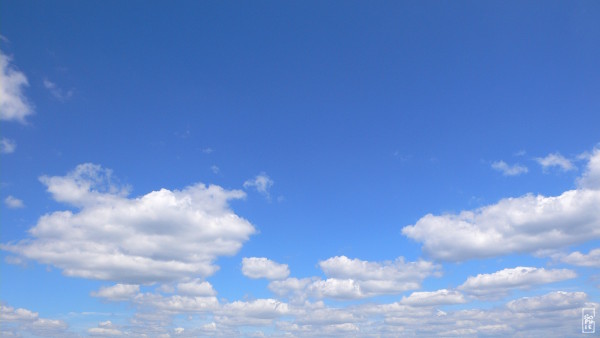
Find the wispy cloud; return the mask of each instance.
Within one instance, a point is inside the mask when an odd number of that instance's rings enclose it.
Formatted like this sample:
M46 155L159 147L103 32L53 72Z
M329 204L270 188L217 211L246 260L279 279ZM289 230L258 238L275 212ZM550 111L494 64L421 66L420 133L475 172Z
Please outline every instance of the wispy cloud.
M7 196L4 201L7 206L14 209L17 208L22 208L25 206L23 201L20 199L16 198L11 195Z
M10 65L11 58L7 56L0 51L0 120L15 121L22 123L26 123L26 116L33 114L33 109L23 92L23 88L29 85L27 78L24 74Z
M16 143L14 140L6 138L2 138L0 141L0 153L7 154L13 153L16 149Z
M245 188L249 188L253 187L254 188L268 199L270 199L270 194L269 189L273 186L274 182L267 174L261 173L254 178L248 180L244 182L243 187Z
M506 162L502 161L496 161L491 164L492 168L496 170L501 172L505 176L517 176L528 172L528 168L524 166L519 164L509 165Z
M64 90L56 85L55 83L47 79L44 79L43 82L44 87L50 92L53 97L60 101L65 101L71 98L73 94L73 90L72 89L68 90Z
M544 170L546 170L552 167L559 167L563 171L575 170L576 168L570 160L558 153L553 153L541 158L534 159L542 166Z

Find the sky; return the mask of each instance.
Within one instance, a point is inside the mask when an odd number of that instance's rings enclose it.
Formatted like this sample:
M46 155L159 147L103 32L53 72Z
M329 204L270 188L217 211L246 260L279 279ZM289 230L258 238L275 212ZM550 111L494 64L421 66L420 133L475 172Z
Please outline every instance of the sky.
M0 0L0 335L4 337L280 337L517 336L573 337L582 335L582 315L591 308L600 313L600 3L595 1L33 1Z

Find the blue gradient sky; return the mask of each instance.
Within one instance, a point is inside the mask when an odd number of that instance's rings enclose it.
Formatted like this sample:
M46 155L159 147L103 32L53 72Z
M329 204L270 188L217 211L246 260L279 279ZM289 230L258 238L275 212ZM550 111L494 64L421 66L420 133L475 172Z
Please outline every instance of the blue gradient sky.
M581 331L581 307L600 307L600 184L600 145L600 3L591 1L322 2L0 1L0 26L3 75L0 236L1 276L2 330L27 336L104 335L194 336L237 335L355 336L382 335L574 335ZM102 266L63 260L74 257L105 259L109 252L151 259L172 268L213 243L200 233L224 214L245 219L253 231L247 234L227 222L220 237L233 240L199 262L216 268L210 274L199 270L171 273L157 269L153 277L125 278L117 265ZM168 218L173 205L153 194L161 189L172 195L198 183L217 185L223 193L242 194L221 204L210 195L181 192L181 204L212 215L205 220ZM47 233L35 235L45 219L67 210L76 215L93 215L93 221L59 221ZM144 232L169 236L169 245L137 252ZM283 292L274 286L294 278L305 281L304 287ZM523 299L548 305L529 309L526 320L516 315L515 304L528 309ZM118 297L99 293L121 283L134 291ZM214 291L190 294L181 283L205 283ZM62 243L65 257L52 256L43 243ZM131 204L144 196L156 199L149 210ZM73 189L60 180L84 189L79 198L65 197ZM327 314L321 322L306 317L317 308ZM86 273L68 273L77 263L86 266ZM473 232L461 232L459 219L472 225ZM124 207L131 220L111 215ZM537 327L528 324L539 316L549 321ZM495 320L479 322L474 310ZM78 243L70 236L78 230L85 239ZM94 194L115 199L102 205ZM196 305L183 309L173 304L188 301ZM410 301L434 295L432 303ZM386 306L406 306L393 315ZM158 300L170 300L172 308L157 305ZM170 230L189 221L191 229ZM146 219L151 210L159 210L155 220ZM184 246L196 234L201 242ZM162 321L147 318L146 313L155 313ZM412 325L407 313L419 313ZM92 251L95 244L108 251ZM474 212L474 219L460 212Z

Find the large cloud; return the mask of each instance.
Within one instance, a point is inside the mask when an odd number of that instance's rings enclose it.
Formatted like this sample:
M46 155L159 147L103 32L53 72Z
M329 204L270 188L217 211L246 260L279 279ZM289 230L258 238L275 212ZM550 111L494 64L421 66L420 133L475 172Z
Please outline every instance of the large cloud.
M0 120L17 121L22 123L26 123L26 117L33 113L33 109L23 93L23 87L28 86L28 81L25 75L11 66L9 57L0 52Z
M421 218L413 225L404 227L401 233L415 240L423 243L423 248L426 253L437 259L455 261L524 252L553 249L600 238L600 162L600 149L595 149L590 158L586 170L578 180L578 188L567 191L558 196L549 197L529 194L521 197L504 199L495 204L470 211L464 211L458 214L435 215L429 214Z
M42 176L41 180L56 201L63 202L76 207L77 211L58 211L42 216L36 225L30 230L31 238L16 243L2 245L3 249L44 264L51 264L63 270L65 275L135 284L179 280L185 277L207 277L218 269L212 262L219 256L235 254L255 230L251 224L231 211L228 206L228 200L244 198L244 192L237 190L226 190L218 186L197 184L178 190L161 189L136 198L126 198L127 191L113 183L110 171L93 164L83 164L67 175L58 177Z

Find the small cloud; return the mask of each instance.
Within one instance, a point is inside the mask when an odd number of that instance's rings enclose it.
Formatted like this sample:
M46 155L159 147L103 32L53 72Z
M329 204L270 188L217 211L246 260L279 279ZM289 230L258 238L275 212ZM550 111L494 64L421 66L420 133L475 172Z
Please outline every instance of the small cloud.
M4 201L5 203L8 207L13 209L18 208L22 208L25 206L22 200L21 200L10 195L7 197L6 197Z
M263 195L268 199L270 199L270 195L269 190L273 185L274 181L269 178L265 173L261 173L253 179L248 180L244 182L243 187L246 188L254 187L257 191Z
M201 151L202 153L206 154L210 154L215 151L213 149L209 147L204 147L206 148L202 148Z
M501 172L505 176L515 176L523 174L528 172L528 168L524 166L519 164L509 165L506 162L502 161L496 161L491 164L492 168L496 170Z
M584 254L578 251L568 254L570 255L562 256L558 255L560 260L561 261L572 265L581 266L596 267L600 267L600 248L591 250L588 254Z
M220 172L220 168L218 166L214 165L211 166L211 170L214 174L218 174Z
M550 154L545 157L541 158L534 159L542 166L544 170L546 170L551 167L559 167L563 171L568 171L576 169L570 160L558 153L553 153L555 154Z
M73 89L66 91L60 88L54 83L47 79L44 79L43 82L44 87L49 90L52 96L58 100L63 102L71 98L73 94Z
M0 141L0 153L7 154L13 153L16 149L16 142L13 140L6 138L2 138Z
M273 261L267 258L261 257L252 257L248 258L243 258L242 263L242 271L243 275L253 279L264 278L275 280L279 280L284 279L288 277L290 273L289 268L287 264L281 264Z
M27 78L24 74L10 65L11 58L0 52L0 120L15 121L25 124L27 115L33 114L33 109L23 92L23 88L29 85Z
M513 155L515 156L522 156L526 155L526 151L524 150L520 150Z
M185 139L187 139L191 137L191 133L189 129L184 130L186 131L180 132L175 132L175 135L180 138Z

